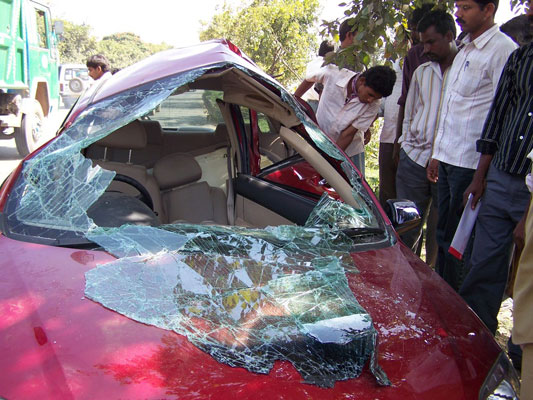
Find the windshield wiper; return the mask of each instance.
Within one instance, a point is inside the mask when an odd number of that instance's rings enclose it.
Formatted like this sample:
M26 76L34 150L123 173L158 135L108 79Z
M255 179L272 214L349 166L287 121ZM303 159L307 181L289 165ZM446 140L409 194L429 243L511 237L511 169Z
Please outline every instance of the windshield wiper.
M369 227L354 227L350 228L347 228L340 230L349 237L352 238L363 236L367 236L371 235L374 236L379 235L383 235L385 232L385 230L381 228Z

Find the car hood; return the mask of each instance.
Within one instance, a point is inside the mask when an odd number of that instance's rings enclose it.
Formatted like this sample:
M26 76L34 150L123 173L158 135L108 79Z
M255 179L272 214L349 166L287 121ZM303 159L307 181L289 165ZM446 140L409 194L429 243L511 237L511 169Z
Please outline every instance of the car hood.
M400 244L383 249L358 252L351 255L355 268L344 270L349 287L359 302L370 315L378 334L378 360L391 382L391 386L379 386L366 367L361 377L336 382L333 388L326 389L304 383L292 363L278 360L268 374L255 373L223 364L197 348L183 335L135 321L88 299L85 294L85 272L98 270L97 265L113 265L115 258L105 252L65 249L16 241L0 236L0 246L3 256L0 263L4 278L0 283L2 321L0 396L7 398L200 398L255 397L260 392L264 398L341 398L360 394L362 398L396 399L401 398L437 399L458 398L474 398L499 351L490 334L459 297L432 271ZM146 284L150 276L136 276ZM130 292L132 300L140 293ZM129 296L123 290L120 296Z

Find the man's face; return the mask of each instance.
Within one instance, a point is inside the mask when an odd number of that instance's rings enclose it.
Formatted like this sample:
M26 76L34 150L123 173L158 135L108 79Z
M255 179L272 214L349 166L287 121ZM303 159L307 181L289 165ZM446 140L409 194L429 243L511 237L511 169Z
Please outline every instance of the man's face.
M366 85L366 82L363 77L359 79L363 79L363 81L357 90L357 94L359 99L362 103L369 104L373 102L382 98L382 95L380 94L370 87Z
M101 67L99 66L95 67L88 67L88 74L93 80L97 80L104 74Z
M455 14L457 23L465 33L474 33L478 32L492 15L491 8L488 4L482 9L479 4L472 0L458 0L455 2L456 8Z
M444 61L448 57L450 53L450 43L453 39L453 35L450 31L446 35L442 35L436 31L435 26L430 26L426 31L420 33L421 42L424 47L424 53L431 61L440 62Z
M344 47L347 47L352 45L354 41L355 33L353 32L348 32L346 35L345 39L342 43L343 48Z

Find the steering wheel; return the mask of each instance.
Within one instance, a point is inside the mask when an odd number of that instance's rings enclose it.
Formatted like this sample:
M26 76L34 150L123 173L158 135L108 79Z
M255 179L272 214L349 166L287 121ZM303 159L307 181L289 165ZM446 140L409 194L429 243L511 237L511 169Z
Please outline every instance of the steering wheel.
M113 181L117 181L125 183L135 188L140 194L136 197L147 206L153 211L154 211L153 201L151 196L147 189L138 181L132 177L117 173L113 179Z

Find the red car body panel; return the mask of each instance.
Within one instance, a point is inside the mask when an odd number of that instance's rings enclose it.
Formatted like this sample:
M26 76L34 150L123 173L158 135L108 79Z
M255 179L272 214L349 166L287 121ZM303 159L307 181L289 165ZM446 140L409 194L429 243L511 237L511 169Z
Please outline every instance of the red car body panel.
M84 297L85 272L115 258L102 251L86 251L33 244L12 240L0 235L2 278L0 282L0 371L0 395L7 399L180 398L234 398L399 399L477 399L479 389L500 351L488 331L460 298L433 272L400 243L388 248L352 254L358 273L347 272L349 284L357 299L372 317L379 336L378 361L392 382L391 387L380 387L366 367L361 377L335 383L334 388L326 389L303 383L295 368L288 362L277 362L269 375L256 374L219 363L178 334L134 321Z

